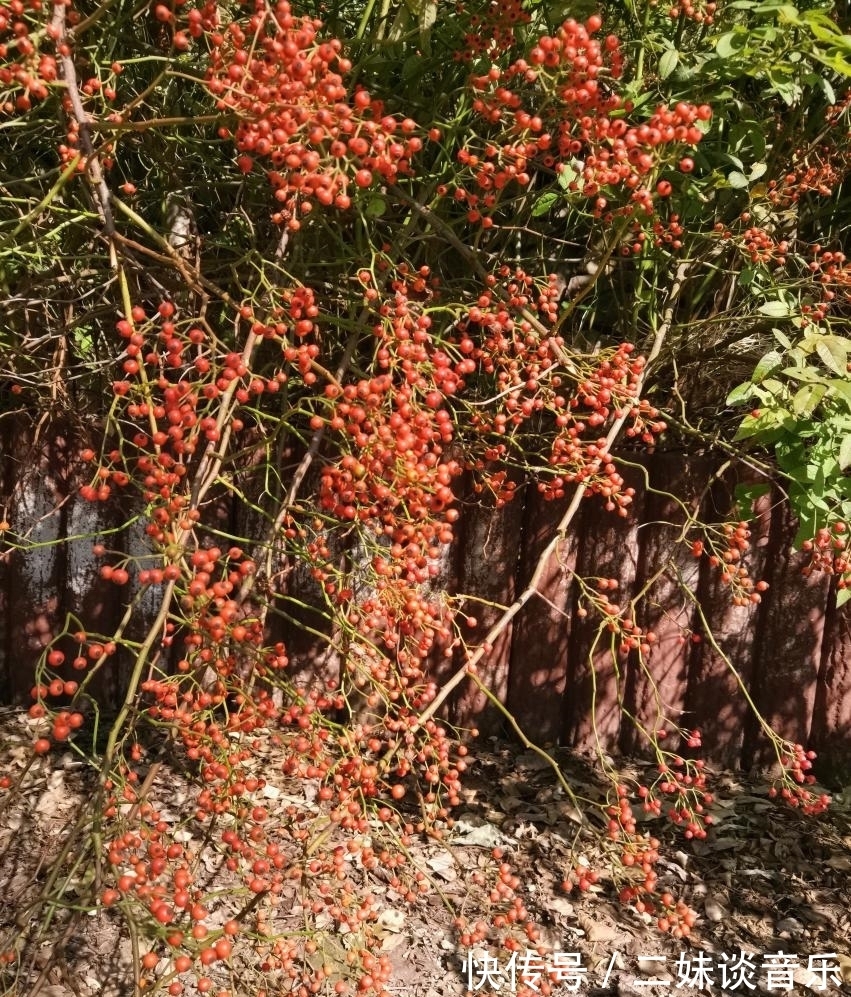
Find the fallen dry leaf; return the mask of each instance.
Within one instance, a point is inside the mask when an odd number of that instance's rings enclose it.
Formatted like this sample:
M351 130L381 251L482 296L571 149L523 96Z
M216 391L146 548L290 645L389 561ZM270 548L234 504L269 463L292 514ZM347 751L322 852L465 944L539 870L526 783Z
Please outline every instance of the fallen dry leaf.
M621 933L617 928L603 921L598 920L594 920L579 913L577 916L577 922L579 926L584 932L587 939L592 942L604 942L611 941L619 937Z
M777 921L774 926L776 934L781 935L797 936L802 935L804 931L804 926L800 921L793 917L787 917Z
M474 846L488 848L509 846L513 843L508 837L500 832L494 825L486 823L474 824L466 820L460 819L455 822L452 843L456 845Z
M851 871L851 856L844 853L834 853L826 860L826 864L831 868L837 871L846 872Z
M574 905L563 897L556 895L549 899L547 906L549 911L567 917L574 915Z
M725 910L718 901L712 894L707 894L704 903L704 911L708 920L714 923L718 923L722 921L726 915Z
M406 914L402 911L391 909L385 909L379 915L377 919L377 924L382 932L389 932L398 933L402 931L406 922Z

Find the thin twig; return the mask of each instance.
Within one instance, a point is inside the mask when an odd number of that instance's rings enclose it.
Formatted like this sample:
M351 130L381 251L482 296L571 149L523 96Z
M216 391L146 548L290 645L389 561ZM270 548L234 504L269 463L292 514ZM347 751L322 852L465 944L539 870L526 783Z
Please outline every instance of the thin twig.
M552 557L557 551L580 506L585 493L585 483L578 483L570 502L551 539L540 556L528 585L490 629L481 644L465 663L442 686L437 696L420 715L411 730L418 729L434 716L455 689L469 676L475 674L478 663L488 653L496 639L502 634L512 620L538 591L538 587ZM638 377L635 392L637 396L641 393L650 367L660 354L666 337L672 325L676 303L687 275L688 264L681 264L668 294L667 305L660 324L655 333L653 343L644 367ZM629 413L626 411L614 422L606 437L605 450L610 450L629 417Z
M103 223L104 232L111 240L116 230L110 203L110 191L105 181L92 139L91 121L83 105L77 81L76 70L73 59L70 54L61 55L59 60L61 77L65 83L74 119L77 121L80 147L85 157L86 167L94 189L97 209ZM53 14L51 22L51 34L56 43L57 51L61 52L65 46L69 44L66 21L66 5L58 3L53 6Z

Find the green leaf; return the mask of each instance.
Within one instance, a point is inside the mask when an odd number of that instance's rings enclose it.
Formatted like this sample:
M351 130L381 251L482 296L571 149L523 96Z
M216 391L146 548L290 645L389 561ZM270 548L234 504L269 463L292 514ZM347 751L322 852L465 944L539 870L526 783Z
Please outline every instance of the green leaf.
M762 382L768 374L781 365L784 361L783 355L776 349L770 351L762 357L755 367L752 377L752 381L757 384Z
M764 127L761 123L750 120L745 120L732 125L729 131L729 148L738 153L744 154L745 158L758 162L762 160L765 154L766 146L766 139ZM740 160L734 164L741 170L745 170L743 164Z
M829 379L827 382L829 388L833 394L837 394L842 397L848 406L851 407L851 382L845 380Z
M764 302L757 310L762 315L773 318L784 318L788 317L793 313L788 302L777 300Z
M725 403L730 406L739 404L749 399L754 394L754 385L750 382L745 382L735 387L728 395Z
M807 501L817 509L823 512L830 512L830 505L820 497L820 495L814 492L808 492L807 497Z
M76 350L83 359L92 359L94 351L94 341L92 336L88 330L80 328L76 328L73 333Z
M397 42L404 38L410 28L412 17L411 4L400 6L392 23L389 28L387 35L388 39L393 42Z
M814 50L811 54L815 59L835 72L847 76L851 76L851 62L844 58L838 53L832 53L828 56Z
M662 80L666 79L673 73L677 66L679 61L679 54L676 49L669 49L664 52L659 61L659 75Z
M431 29L437 19L437 5L430 0L406 0L407 7L417 20L420 34L420 39L426 54L430 52L430 39Z
M844 471L851 465L851 434L844 437L840 446L838 458L839 468Z
M843 606L851 597L851 587L841 589L836 589L836 607L839 608Z
M755 502L761 497L771 492L771 485L767 482L757 482L759 483L741 484L736 485L734 492L735 503L748 515L752 513Z
M770 71L765 74L777 94L788 106L792 106L802 96L802 89L787 72L772 72Z
M723 59L729 59L739 53L746 43L746 34L744 28L738 28L721 35L716 44L716 53Z
M437 4L430 0L425 0L421 7L419 17L419 23L421 39L427 39L437 18Z
M373 196L368 202L365 208L365 213L368 217L375 218L381 217L385 214L387 207L387 203L385 199L379 196Z
M557 175L557 181L559 186L564 190L568 190L571 184L579 178L579 174L572 164L563 164Z
M836 104L837 101L835 92L833 87L827 78L820 74L816 74L816 82L824 94L827 100L831 104Z
M409 56L403 63L401 73L403 81L408 82L412 82L423 75L428 66L427 62L420 53Z
M823 378L819 371L809 366L803 366L799 367L791 367L785 368L782 372L783 375L794 380L804 382L813 383L817 382L821 383L825 383Z
M772 329L772 333L779 344L787 350L792 350L792 342L785 333L778 329Z
M800 416L806 416L812 414L824 396L827 390L826 384L822 383L805 384L796 393L792 401L792 409L794 413Z
M796 25L800 25L801 21L799 13L797 9L794 5L782 2L782 0L763 0L758 9L760 13L764 12L777 13L782 20L786 20Z
M816 38L831 45L843 48L847 51L851 50L851 37L841 33L837 26L824 11L813 10L803 13L803 20ZM799 18L797 23L801 23Z
M791 418L790 413L784 409L775 409L762 413L756 418L750 414L744 417L733 440L737 441L757 436L762 443L770 443L779 439L783 430L778 427L778 422L782 423L784 419Z
M750 173L749 180L753 182L761 178L767 171L768 167L765 162L757 162L752 165Z
M734 441L738 441L752 437L756 435L760 432L760 428L757 424L757 420L750 416L746 416L740 425L734 437Z
M539 217L547 213L559 199L559 194L553 191L548 191L541 195L534 204L531 212L533 217Z
M826 336L817 341L815 349L825 366L836 374L843 375L847 373L848 351L848 341L839 336Z
M749 180L744 174L736 170L734 170L728 174L727 179L729 186L735 189L743 189L749 187Z

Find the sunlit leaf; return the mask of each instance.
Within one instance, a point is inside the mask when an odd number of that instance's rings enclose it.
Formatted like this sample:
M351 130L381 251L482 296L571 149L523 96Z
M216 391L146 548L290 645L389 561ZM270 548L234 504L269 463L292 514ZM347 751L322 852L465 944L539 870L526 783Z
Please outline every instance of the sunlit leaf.
M555 192L549 190L538 198L532 208L532 216L539 217L547 213L559 199L559 195Z
M848 341L836 336L825 336L817 342L815 349L825 366L837 374L843 375L847 372L848 349Z
M755 368L752 377L752 382L757 383L762 382L769 373L781 365L784 361L782 354L777 350L771 350L760 359Z
M659 75L662 80L666 79L673 73L677 66L679 61L679 54L676 49L668 49L663 54L659 62Z
M767 301L760 305L757 310L762 315L773 318L781 318L790 316L793 312L789 304L785 301L777 300Z
M792 409L795 414L800 415L810 415L820 403L826 392L827 388L825 384L806 384L801 387L795 395L792 401Z

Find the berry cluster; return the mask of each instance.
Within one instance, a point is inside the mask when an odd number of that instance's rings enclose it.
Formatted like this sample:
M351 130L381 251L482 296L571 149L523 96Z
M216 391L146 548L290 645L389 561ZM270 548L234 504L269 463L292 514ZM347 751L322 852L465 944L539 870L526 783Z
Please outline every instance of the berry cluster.
M256 913L233 916L204 887L204 874L188 847L172 837L173 828L152 805L138 796L139 780L133 765L125 765L107 785L115 801L138 808L138 826L118 833L108 842L107 857L115 883L101 893L104 906L143 907L161 927L156 945L141 957L141 970L148 986L159 980L168 994L177 997L189 986L201 994L210 991L223 968L218 965L236 958L242 966L253 955L254 973L288 976L298 993L327 980L336 993L346 993L350 985L361 991L381 992L390 972L388 958L380 955L372 927L379 913L374 900L355 871L359 867L366 876L380 868L412 903L429 889L421 872L410 877L412 890L404 884L404 855L381 848L374 850L361 834L344 844L316 842L292 805L289 825L273 821L268 808L259 802L267 781L251 773L254 748L237 745L212 724L200 734L197 721L194 726L205 790L199 795L196 820L208 825L208 838L227 869L243 877L247 896L256 898L244 908ZM315 928L302 934L279 936L272 929L268 912L279 904L283 893L297 888L308 925L321 920L358 942L355 959L332 970L311 965L310 956L318 950L323 929ZM292 755L304 748L300 722L291 740ZM343 826L339 809L331 811L332 826ZM318 799L328 802L338 794L321 790ZM136 763L144 756L137 746L131 754ZM408 841L413 827L399 829ZM357 823L366 830L369 824L361 818ZM349 823L354 811L346 807Z
M548 995L554 993L558 986L557 978L548 979L542 972L540 963L549 953L544 941L541 927L533 921L522 899L518 894L521 882L511 864L505 860L502 849L494 848L490 857L498 864L492 869L474 871L469 877L469 883L474 891L479 909L487 909L487 917L472 922L466 915L457 916L453 922L459 946L467 951L479 947L485 947L497 958L506 954L515 956L518 976L516 993L525 997L540 994ZM575 872L568 875L565 881L565 888L571 888L574 882L583 884L581 889L588 890L599 877L591 868L577 865ZM516 958L525 953L529 960Z
M657 838L637 832L635 815L629 800L629 791L627 785L617 784L616 789L616 802L607 807L608 823L607 838L619 848L617 862L628 883L619 890L618 897L622 903L631 905L639 914L656 916L658 928L678 938L688 936L696 921L696 914L681 900L676 900L668 890L658 892L658 874L655 868L660 858L659 848L661 843Z
M517 28L531 21L531 15L523 8L522 0L486 0L480 13L469 13L470 4L460 0L456 5L456 14L460 17L464 17L469 28L464 37L463 47L455 55L456 60L468 62L485 57L495 59L509 51L515 45Z
M808 263L808 268L820 289L819 300L814 304L807 303L802 306L802 313L814 322L822 322L833 309L846 311L851 300L851 267L844 253L838 250L828 250L817 244L811 248L813 259Z
M823 197L831 196L836 186L843 180L848 164L839 160L839 156L833 150L823 149L808 152L806 162L793 172L789 172L779 180L769 180L768 185L768 200L776 207L782 209L796 203L808 194L816 194Z
M248 174L257 159L269 164L267 175L279 206L272 219L294 231L300 227L302 218L317 206L347 209L352 204L352 189L371 188L377 178L386 184L411 171L411 159L422 149L423 139L414 120L386 115L382 102L371 98L366 90L358 89L350 100L344 77L351 69L351 62L341 54L342 45L338 39L323 40L319 37L320 21L294 15L287 0L268 5L264 0L246 22L232 21L225 30L209 33L211 50L208 86L221 110L237 116L238 124L233 133L223 128L221 137L232 137L240 153L239 167Z
M74 731L78 730L84 725L85 717L77 710L60 709L52 711L44 702L49 698L67 697L72 700L79 688L79 684L72 680L64 680L58 677L51 680L48 685L40 684L31 688L31 696L34 701L28 712L30 718L36 720L44 719L50 722L49 737L46 730L33 742L33 751L38 755L42 755L51 750L53 744L67 741ZM48 656L50 666L58 669L64 660L64 653L53 649Z
M449 400L464 387L469 365L460 364L436 345L430 331L432 320L422 306L430 286L428 269L412 272L403 264L378 284L366 269L359 273L365 304L374 313L375 376L340 385L329 385L323 393L322 409L311 418L311 429L330 431L338 456L328 458L320 476L318 502L320 511L337 522L359 524L366 549L356 582L342 573L331 555L323 523L288 523L287 537L304 543L314 578L334 605L345 605L353 635L357 635L357 652L349 655L347 666L354 686L365 691L372 709L387 695L422 705L435 694L433 682L424 680L423 663L437 643L452 645L450 599L427 594L428 583L437 573L441 546L451 542L457 517L453 484L463 471L463 463L448 454L455 434ZM353 601L354 589L372 594ZM368 692L375 683L381 683L382 694Z
M657 421L643 422L650 410L642 408L637 399L637 387L645 364L644 357L633 357L633 347L624 343L598 363L578 385L576 394L555 418L560 430L553 443L549 463L554 475L541 489L545 497L558 498L563 496L566 484L583 484L587 495L596 494L604 498L606 508L625 517L635 491L627 486L608 452L605 439L601 437L590 440L583 437L587 430L595 434L612 418L627 414L634 420L630 435L641 435L653 442L653 432L663 432L665 424Z
M475 90L474 109L499 132L475 151L468 145L459 156L480 194L459 188L469 208L490 218L499 192L511 182L529 185L533 162L557 171L572 171L565 188L595 200L595 213L607 220L615 215L608 199L619 189L628 192L627 203L617 211L630 215L637 212L652 213L657 198L667 198L674 188L667 178L648 186L648 179L668 162L687 173L695 167L692 159L682 156L682 147L695 145L703 138L701 124L711 119L711 108L680 101L673 108L659 107L645 122L631 126L624 115L632 110L631 102L622 100L611 88L623 71L619 38L611 34L601 41L594 37L603 25L599 16L593 16L583 25L568 19L554 36L542 36L526 58L515 61L505 70L495 67L471 80ZM541 85L556 98L536 110Z
M812 540L805 540L802 544L802 550L810 555L809 561L802 571L805 577L820 571L828 575L835 575L837 579L837 588L843 590L851 586L851 534L845 521L838 520L827 527L820 529Z
M811 774L812 764L816 757L816 752L805 750L801 744L787 744L782 745L784 750L782 758L784 769L783 775L773 783L769 790L769 797L782 799L787 805L809 815L818 815L827 810L831 802L830 796L826 793L816 794L804 787L815 784L815 777Z
M667 246L678 252L683 246L682 238L685 233L685 229L678 214L673 213L665 221L658 219L654 222L652 228L653 244L658 248ZM680 161L680 169L684 170L685 159Z
M705 2L701 0L694 2L690 0L682 0L672 5L668 10L668 16L672 19L686 19L701 25L710 25L714 23L718 5L714 2Z
M619 625L616 631L621 636L621 641L618 647L618 653L624 657L634 651L639 653L645 660L651 655L658 640L657 634L651 630L645 630L629 618L619 620Z
M751 263L779 267L785 266L790 246L788 240L783 239L778 241L768 230L759 226L749 226L742 234L742 247L745 254ZM750 222L750 212L745 212L741 217L745 223Z
M453 363L447 354L436 347L430 334L431 318L424 313L404 273L390 282L391 299L378 305L375 328L377 376L340 388L328 387L324 394L331 404L328 417L315 416L312 425L315 430L325 424L345 438L349 452L327 469L322 481L321 506L344 520L380 521L379 531L396 543L408 539L402 525L430 518L434 513L439 521L455 499L449 485L462 469L455 461L441 459L454 434L451 415L446 400L464 387L464 376L470 365ZM412 284L423 281L429 272L419 273Z
M627 414L630 420L629 435L651 442L666 428L656 411L636 398L645 359L633 356L633 348L629 343L587 359L567 352L563 338L552 331L557 319L558 284L555 275L538 284L521 269L501 268L497 275L490 276L481 295L461 319L449 341L456 360L453 368L461 383L474 372L486 377L491 394L470 401L468 421L482 440L481 455L472 456L467 463L477 473L480 487L488 487L500 503L511 499L515 487L504 468L492 469L489 464L526 451L530 443L520 433L532 420L551 419L556 429L546 463L548 471L537 487L548 498L561 498L570 484L583 484L587 494L601 494L610 510L625 509L631 502L633 490L626 488L599 434L611 418Z
M599 874L592 868L588 864L577 863L567 875L560 885L563 891L569 893L575 887L581 892L586 892L599 882Z
M714 797L707 789L707 777L703 761L687 759L673 754L668 760L664 760L658 765L659 776L652 786L640 786L637 793L642 799L645 812L661 815L663 806L667 806L665 814L673 824L683 828L684 838L706 839L707 829L714 821L711 814L706 813L706 808L714 802ZM702 742L699 731L684 732L683 742L690 748L699 748ZM664 802L656 793L656 789L668 799ZM660 731L657 736L662 737L667 731Z
M792 167L782 177L770 179L767 184L767 196L771 204L780 209L787 209L809 195L831 197L847 175L851 162L848 141L849 110L851 106L851 92L846 92L839 101L827 108L824 114L824 129L818 140L794 150L789 160Z
M761 593L766 591L770 586L763 580L754 581L742 560L750 548L751 531L746 520L735 523L724 523L720 530L722 544L708 534L706 539L699 539L692 542L692 555L698 559L706 554L711 567L721 568L720 581L731 588L733 604L740 607L761 602Z
M204 0L199 6L186 9L185 20L181 15L188 0L173 0L173 3L158 2L153 5L152 12L156 21L160 27L160 42L163 47L171 46L178 52L187 51L191 46L193 41L202 38L206 32L215 32L219 25L218 6L211 0Z
M38 22L44 15L42 0L13 0L0 5L0 86L7 91L0 96L0 114L27 113L35 102L45 99L58 78L59 72L55 54L42 51L43 37L50 44L57 35L50 25L40 31ZM76 12L69 10L65 16L71 24L79 18ZM70 6L70 0L64 0L58 6Z

